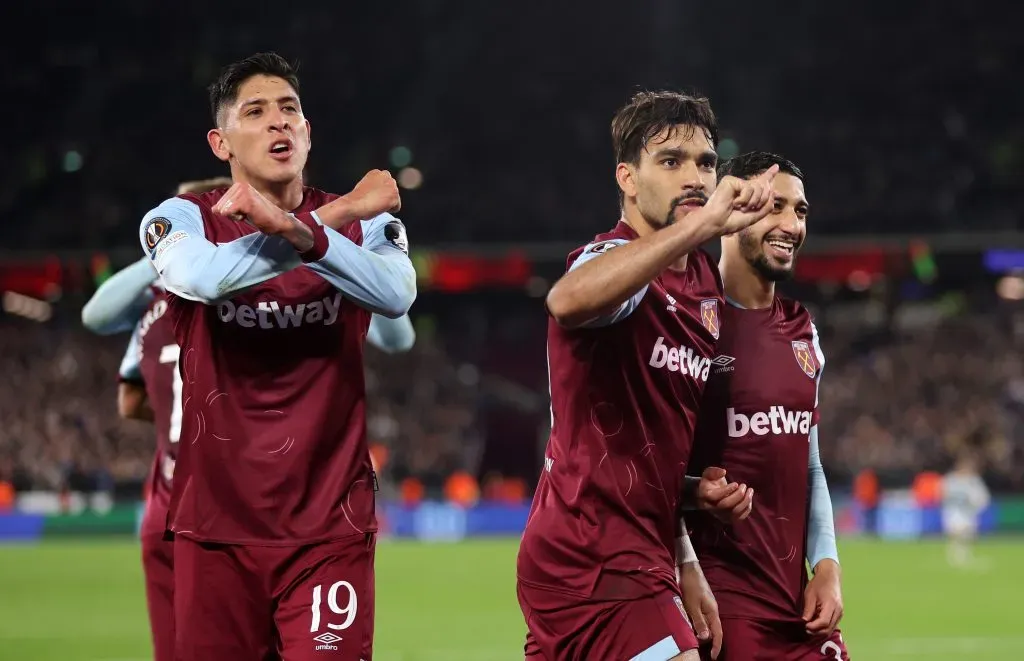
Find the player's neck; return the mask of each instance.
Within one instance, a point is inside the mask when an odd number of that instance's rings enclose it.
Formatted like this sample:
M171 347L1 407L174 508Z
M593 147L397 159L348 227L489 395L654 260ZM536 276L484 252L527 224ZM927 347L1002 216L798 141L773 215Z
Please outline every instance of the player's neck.
M287 212L291 212L302 204L304 188L302 178L283 183L263 181L251 178L242 173L232 171L232 177L235 182L243 181L251 185L270 202L279 208Z
M775 296L775 283L764 278L748 263L744 259L737 263L728 259L723 255L719 267L723 280L726 296L744 308L749 309L763 309L771 306Z
M655 232L659 229L649 224L643 216L635 206L627 206L622 213L622 222L630 226L636 233L639 238ZM685 271L687 263L687 255L683 255L680 259L673 263L669 268L673 270Z

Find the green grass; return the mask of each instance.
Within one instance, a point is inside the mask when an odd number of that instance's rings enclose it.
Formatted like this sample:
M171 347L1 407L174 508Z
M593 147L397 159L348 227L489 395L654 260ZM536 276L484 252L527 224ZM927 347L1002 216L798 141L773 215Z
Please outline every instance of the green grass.
M889 543L846 540L842 543L846 613L843 626L852 657L858 661L902 661L959 658L981 661L1024 658L1024 633L1017 610L1019 593L1024 583L1024 539L992 539L977 547L978 569L955 571L946 566L943 546L935 542ZM53 542L35 546L0 546L0 658L22 661L76 660L87 661L140 661L150 656L138 547L130 540ZM385 541L378 546L376 661L504 661L520 659L524 628L514 593L515 540L438 545Z

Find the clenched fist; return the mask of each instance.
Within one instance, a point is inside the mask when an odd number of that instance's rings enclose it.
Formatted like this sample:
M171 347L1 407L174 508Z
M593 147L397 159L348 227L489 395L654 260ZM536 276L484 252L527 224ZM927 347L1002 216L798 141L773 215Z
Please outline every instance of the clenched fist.
M717 226L720 234L731 234L747 228L766 216L774 208L774 192L772 186L775 177L779 170L778 164L773 166L760 175L751 179L741 179L730 175L722 178L704 208L709 217Z
M353 207L353 213L361 219L369 219L386 212L395 213L401 209L401 200L397 183L389 171L383 170L370 170L345 197Z
M278 235L289 241L300 252L304 252L313 246L313 235L311 230L268 200L248 183L239 182L232 185L227 192L211 209L215 213L239 221L245 221L263 233L269 235Z

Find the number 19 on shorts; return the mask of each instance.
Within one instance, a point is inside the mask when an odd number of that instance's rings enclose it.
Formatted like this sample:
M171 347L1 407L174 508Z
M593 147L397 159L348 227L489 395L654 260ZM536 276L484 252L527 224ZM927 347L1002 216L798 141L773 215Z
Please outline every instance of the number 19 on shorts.
M327 591L326 602L328 611L327 618L332 619L336 616L342 616L343 618L340 623L329 621L325 622L327 629L338 631L345 630L353 624L358 610L357 596L352 584L346 581L339 581L332 584ZM312 613L310 633L318 633L321 629L321 620L323 585L316 585L312 592Z

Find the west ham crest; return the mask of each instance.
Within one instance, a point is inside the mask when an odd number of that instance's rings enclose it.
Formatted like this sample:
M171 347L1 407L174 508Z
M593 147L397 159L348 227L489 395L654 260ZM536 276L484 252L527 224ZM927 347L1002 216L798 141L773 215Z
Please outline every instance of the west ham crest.
M720 331L720 320L718 312L717 299L708 299L701 302L700 312L701 314L701 321L704 326L716 340L719 339Z
M816 357L813 350L806 341L793 341L792 345L795 357L800 368L808 377L813 379L817 374L819 368Z

